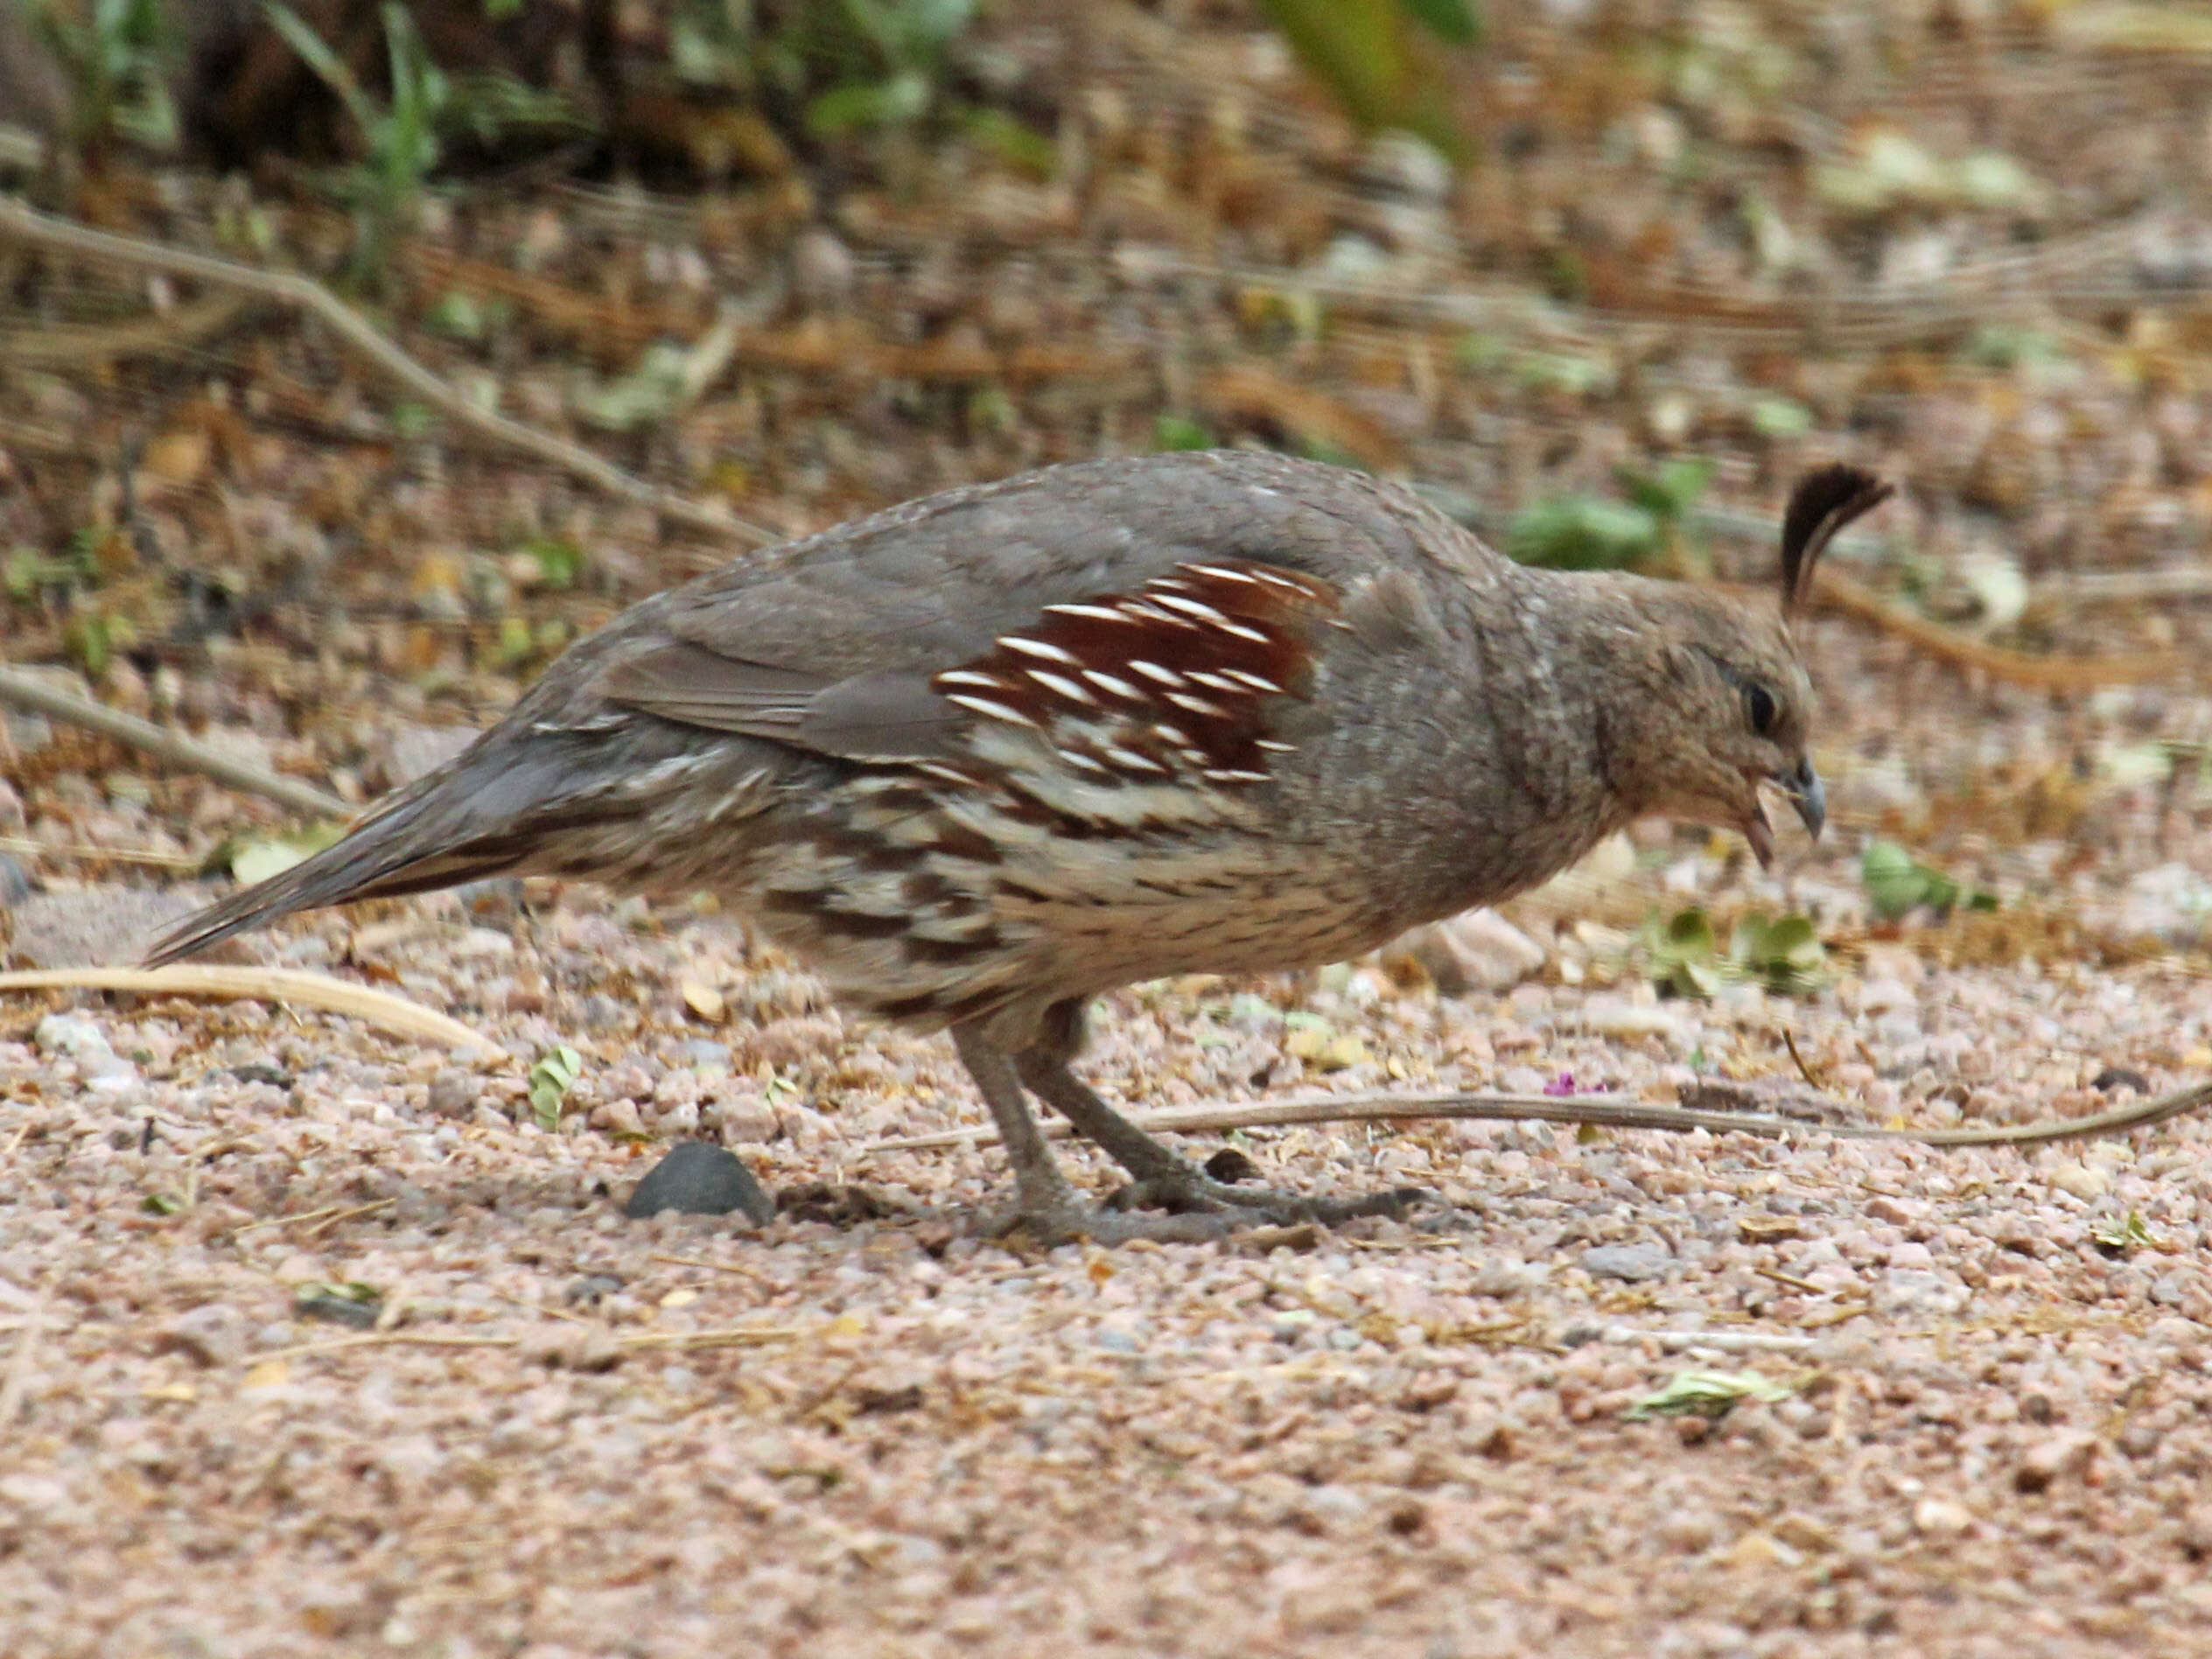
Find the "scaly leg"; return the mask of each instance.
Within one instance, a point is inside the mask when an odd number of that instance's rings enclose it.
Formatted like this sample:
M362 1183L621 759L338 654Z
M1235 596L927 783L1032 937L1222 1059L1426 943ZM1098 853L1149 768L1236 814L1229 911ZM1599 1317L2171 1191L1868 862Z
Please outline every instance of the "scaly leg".
M1086 1236L1113 1243L1142 1237L1168 1242L1196 1242L1224 1236L1229 1227L1218 1214L1173 1214L1141 1217L1104 1214L1082 1203L1055 1161L1029 1111L1014 1063L970 1026L956 1026L953 1032L956 1050L986 1102L1014 1172L1017 1191L1015 1208L1002 1230L1026 1229L1049 1243Z
M1066 1117L1075 1131L1101 1147L1132 1175L1132 1184L1110 1201L1116 1208L1156 1207L1179 1212L1218 1213L1227 1209L1252 1212L1250 1218L1287 1222L1312 1221L1330 1224L1366 1215L1399 1216L1428 1196L1422 1189L1408 1187L1341 1200L1307 1199L1295 1194L1221 1182L1122 1116L1072 1071L1068 1062L1082 1040L1082 1010L1077 1004L1055 1007L1047 1041L1014 1058L1018 1082Z

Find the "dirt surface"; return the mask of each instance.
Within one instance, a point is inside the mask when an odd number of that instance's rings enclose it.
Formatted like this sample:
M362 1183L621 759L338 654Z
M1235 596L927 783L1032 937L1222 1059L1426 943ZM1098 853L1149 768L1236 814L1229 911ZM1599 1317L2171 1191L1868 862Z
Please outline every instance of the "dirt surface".
M256 1004L16 1009L0 1058L2 1410L16 1421L0 1482L0 1619L18 1655L346 1651L441 1654L958 1653L1796 1654L2205 1652L2212 1363L2206 1124L2187 1120L2126 1141L2024 1153L1479 1124L1238 1133L1267 1176L1311 1191L1415 1182L1438 1197L1417 1220L1252 1245L1031 1251L970 1236L1004 1177L993 1150L868 1152L874 1141L982 1119L946 1045L847 1027L729 920L536 886L324 917L253 948L272 961L334 963L467 1017L499 1051L466 1059ZM1664 1100L1701 1076L1794 1079L1783 1026L1814 1075L1876 1116L2005 1121L2166 1087L2207 1063L2212 984L2172 967L1943 969L1923 939L1866 942L1812 998L1658 1003L1635 981L1444 998L1364 965L1284 982L1166 984L1111 998L1088 1068L1140 1109L1294 1087L1574 1082ZM670 1136L726 1141L800 1210L760 1229L698 1218L624 1219L619 1204ZM1847 895L1848 858L1795 845L1775 878L1655 832L1667 863L1614 883ZM1686 1372L1749 1373L1779 1387L1720 1418L1628 1415ZM536 1127L521 1074L556 1033L589 1057L557 1133ZM373 1331L303 1317L302 1296L356 1284ZM1311 1030L1365 1045L1351 1066L1288 1053ZM724 998L717 1025L683 999Z
M485 1038L466 1054L285 1006L43 992L0 1001L0 1652L24 1659L210 1656L1156 1655L2212 1655L2212 1124L2027 1152L1466 1123L1191 1137L1307 1192L1418 1183L1436 1197L1413 1221L1202 1247L1033 1250L977 1236L1005 1181L994 1148L872 1149L984 1118L948 1046L850 1025L728 915L532 882L305 919L232 958L332 972L455 1015ZM2202 197L2212 44L2185 8L2111 7L1490 5L1488 44L1453 69L1476 158L1462 178L1399 141L1362 142L1237 5L1002 5L957 88L1031 129L1011 150L957 132L818 146L662 99L650 180L545 164L440 182L384 273L379 323L455 388L780 535L1030 464L1197 441L1270 444L1412 478L1499 540L1530 504L1616 502L1672 459L1713 464L1695 502L1637 556L1666 572L1765 582L1776 504L1804 465L1847 457L1902 481L1902 498L1831 556L1891 610L1810 623L1831 834L1760 873L1733 840L1645 824L1509 914L1532 942L1477 950L1471 991L1396 956L1282 981L1169 981L1106 999L1087 1071L1140 1111L1330 1088L1819 1094L1864 1122L1994 1124L2097 1110L2212 1074L2212 823L2203 542L2212 528L2212 217ZM8 246L0 301L0 516L7 659L360 802L437 763L583 628L733 550L444 425L305 324L164 280ZM9 715L0 756L0 891L15 965L116 961L290 829L277 808L46 719ZM81 182L80 218L340 281L347 223L310 172L144 164ZM1671 998L1647 934L1688 911L1808 918L1823 958L1787 986L1759 970ZM673 1141L727 1144L785 1201L773 1223L624 1216L622 1200ZM1956 884L1955 904L1882 914L1860 860L1887 838ZM530 1073L565 1046L578 1076L542 1129ZM634 52L667 52L636 5Z

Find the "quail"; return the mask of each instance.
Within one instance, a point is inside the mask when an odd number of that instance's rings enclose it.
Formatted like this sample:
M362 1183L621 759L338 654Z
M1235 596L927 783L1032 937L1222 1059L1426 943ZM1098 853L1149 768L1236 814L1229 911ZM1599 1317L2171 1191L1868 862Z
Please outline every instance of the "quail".
M1354 472L1257 452L1203 452L1084 461L928 497L732 563L634 606L570 649L465 752L374 807L331 848L188 919L150 958L170 961L292 912L521 872L594 879L628 892L712 891L820 973L849 1006L919 1031L947 1030L992 1116L1018 1186L1008 1223L1054 1237L1208 1237L1246 1218L1334 1220L1403 1209L1416 1190L1316 1200L1220 1183L1120 1116L1073 1072L1089 998L1164 975L1283 970L1354 956L1409 928L1526 890L1647 813L1741 831L1762 863L1774 852L1760 790L1774 786L1816 836L1824 804L1806 746L1812 689L1788 628L1827 540L1890 492L1858 469L1830 466L1798 484L1782 529L1779 606L1710 586L1516 564L1404 488ZM1040 1136L1025 1096L1051 1105L1133 1178L1109 1209L1082 1206Z

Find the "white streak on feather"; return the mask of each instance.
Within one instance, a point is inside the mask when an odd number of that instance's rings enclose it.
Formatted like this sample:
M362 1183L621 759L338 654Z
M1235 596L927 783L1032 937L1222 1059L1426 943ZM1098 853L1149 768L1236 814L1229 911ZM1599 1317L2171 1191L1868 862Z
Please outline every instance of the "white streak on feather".
M987 718L1035 730L1040 729L1035 720L1011 707L990 699L956 693L947 695L948 701Z

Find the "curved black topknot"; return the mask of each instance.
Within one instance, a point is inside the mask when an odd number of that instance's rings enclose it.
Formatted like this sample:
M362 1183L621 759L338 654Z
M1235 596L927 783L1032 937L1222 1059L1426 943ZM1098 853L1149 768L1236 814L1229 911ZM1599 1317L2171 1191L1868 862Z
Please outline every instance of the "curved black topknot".
M1839 531L1894 494L1894 486L1863 469L1841 462L1819 467L1803 477L1794 489L1785 514L1781 544L1782 603L1786 614L1794 614L1805 602L1819 555Z

